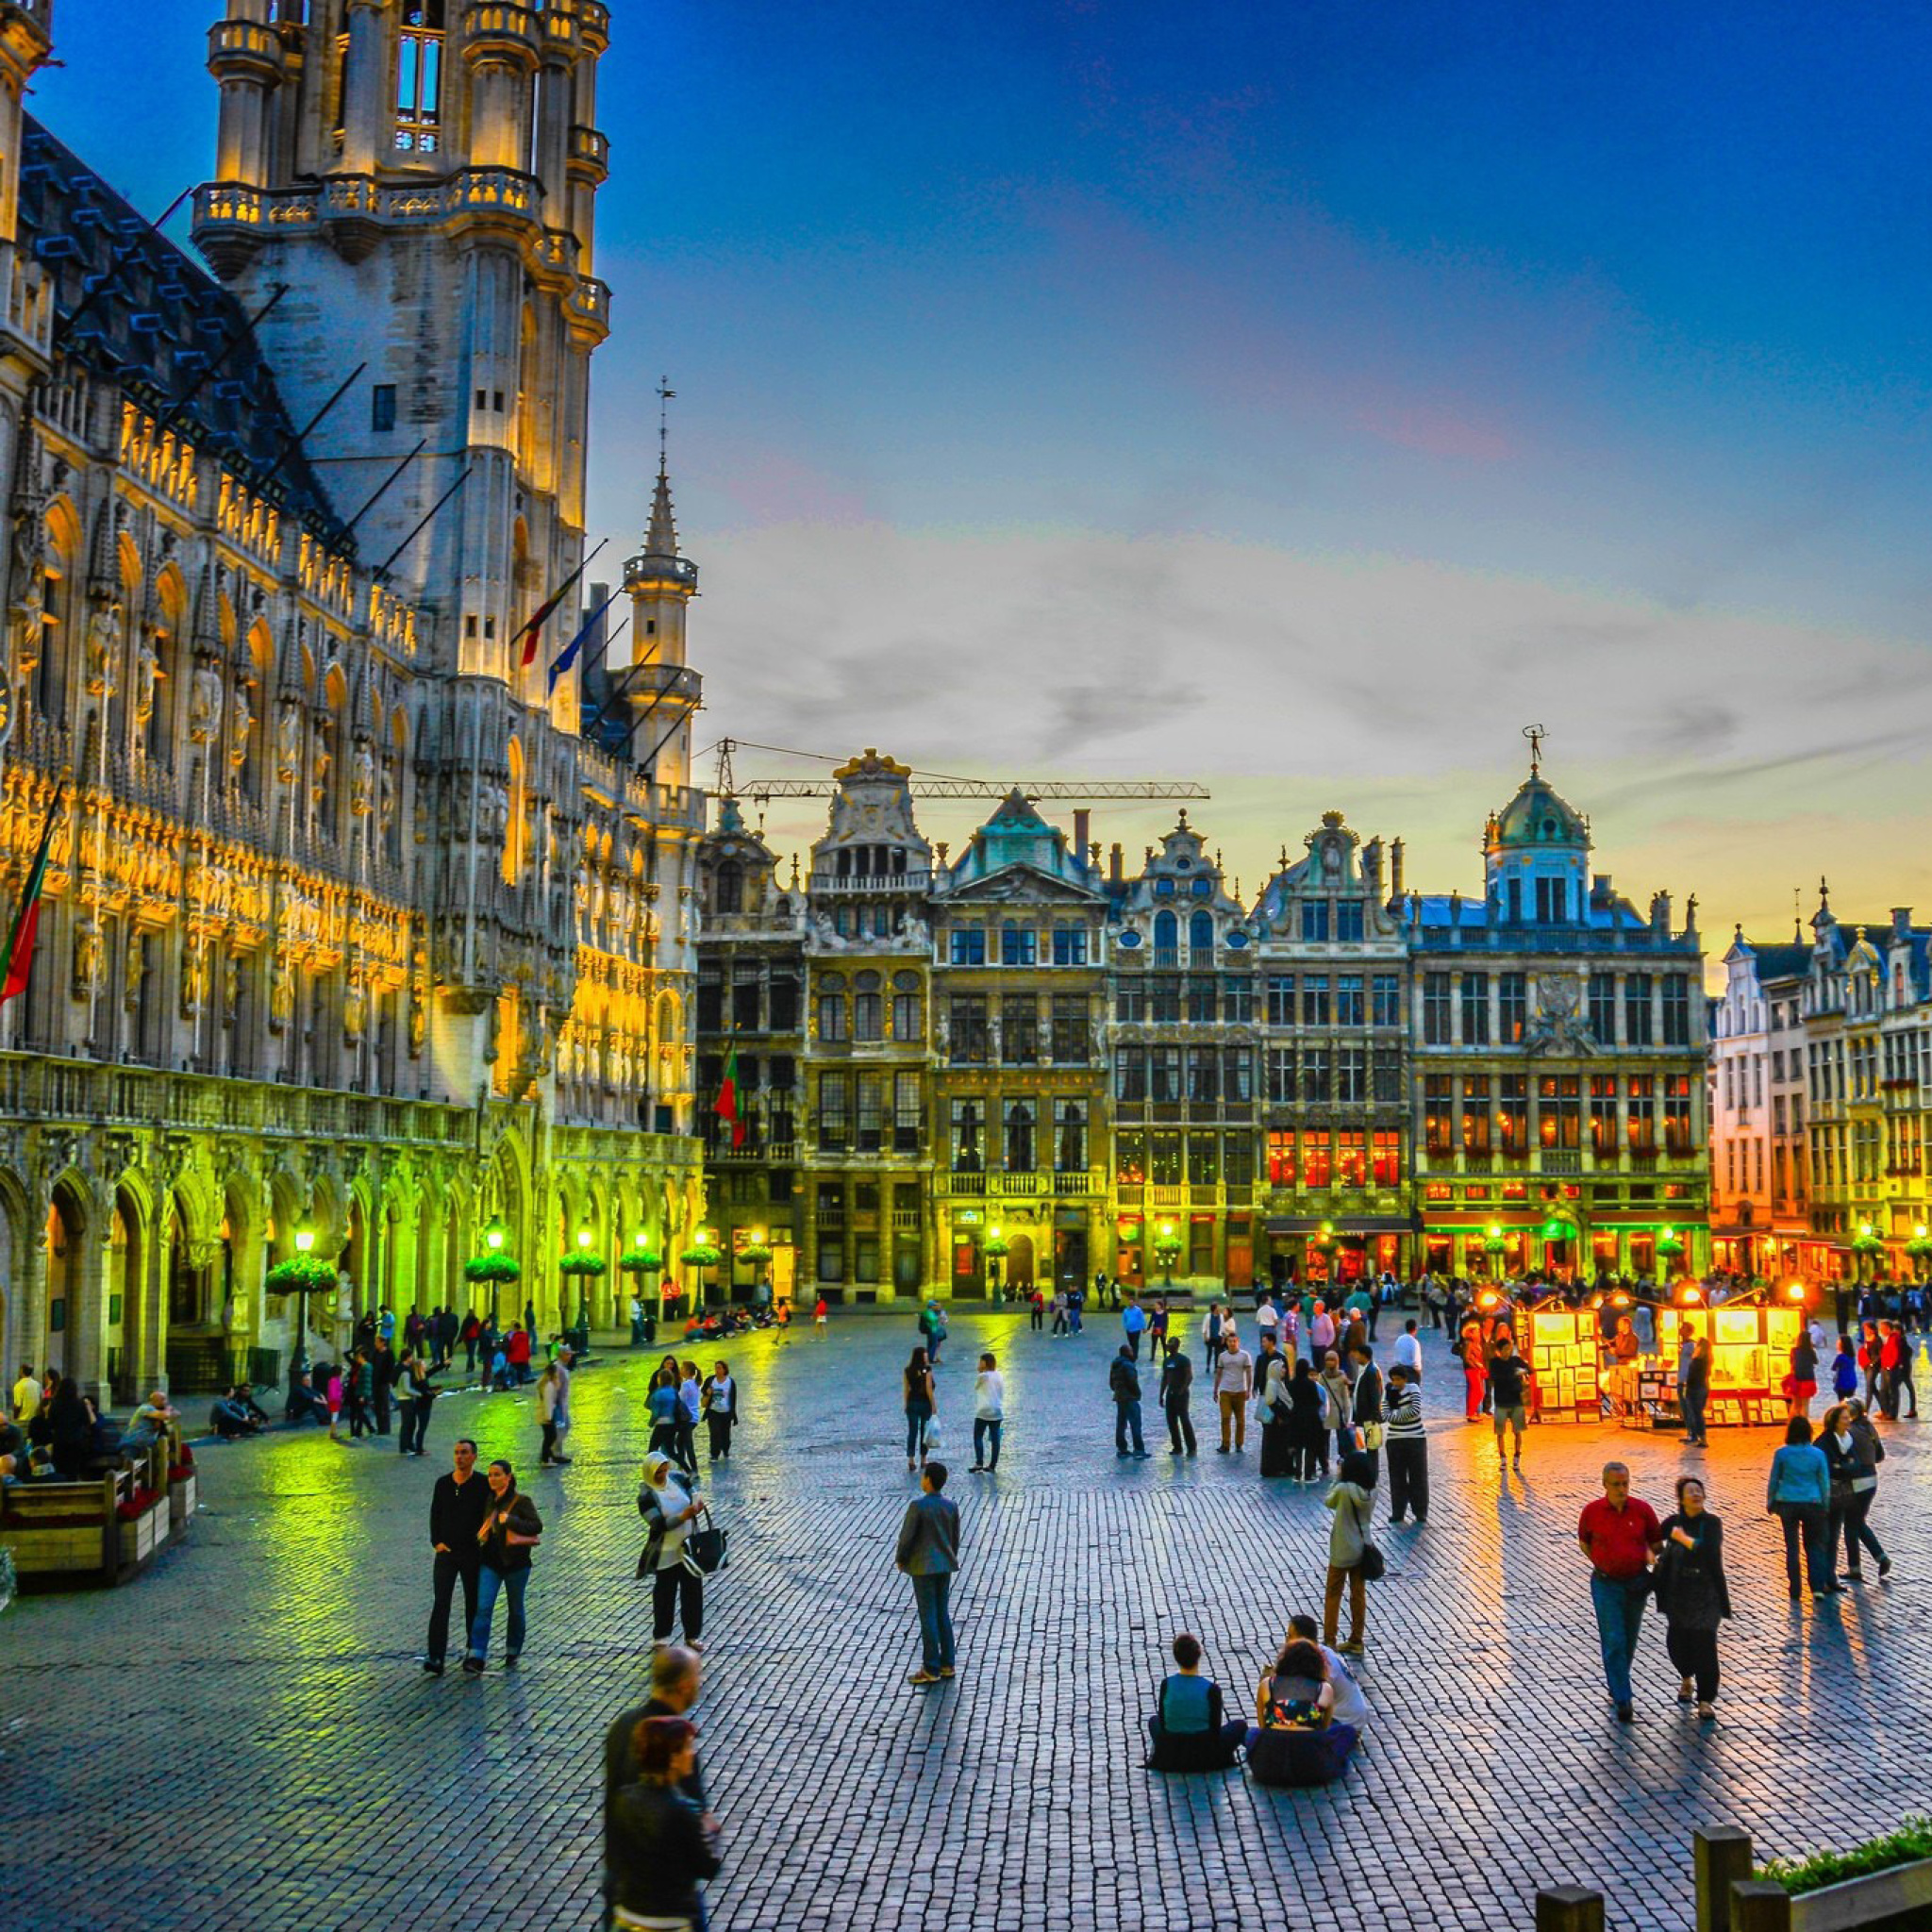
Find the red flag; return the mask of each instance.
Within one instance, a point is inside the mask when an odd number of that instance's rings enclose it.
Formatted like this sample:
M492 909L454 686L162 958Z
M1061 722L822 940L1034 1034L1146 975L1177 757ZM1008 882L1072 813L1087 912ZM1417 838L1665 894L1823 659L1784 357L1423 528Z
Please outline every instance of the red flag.
M733 1149L742 1147L746 1135L746 1123L740 1111L737 1084L738 1067L735 1042L729 1050L715 1108L716 1116L722 1122L729 1123L732 1130L730 1144Z
M60 803L58 793L50 808L39 846L12 923L5 956L5 980L0 986L0 1005L26 991L32 963L48 853Z

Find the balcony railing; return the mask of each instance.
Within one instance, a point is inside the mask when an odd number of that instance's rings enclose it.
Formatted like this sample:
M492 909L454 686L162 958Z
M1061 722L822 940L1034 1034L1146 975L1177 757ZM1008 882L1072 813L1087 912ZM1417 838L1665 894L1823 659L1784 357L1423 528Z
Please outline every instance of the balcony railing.
M958 1198L1019 1199L1042 1197L1075 1198L1106 1192L1105 1170L1084 1169L1080 1170L974 1173L947 1172L936 1176L936 1191L941 1195Z

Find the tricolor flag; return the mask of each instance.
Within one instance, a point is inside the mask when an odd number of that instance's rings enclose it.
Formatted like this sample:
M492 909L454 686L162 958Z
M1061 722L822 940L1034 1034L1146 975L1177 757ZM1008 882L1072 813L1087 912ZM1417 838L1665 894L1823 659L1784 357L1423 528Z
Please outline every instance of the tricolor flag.
M26 991L30 974L49 848L60 805L58 793L49 809L43 831L12 923L5 955L5 980L0 986L0 1006Z
M746 1136L746 1124L740 1110L738 1091L738 1063L735 1043L730 1046L715 1108L717 1119L731 1125L731 1147L736 1150L743 1145Z
M592 635L605 614L623 592L621 588L612 592L585 621L579 630L551 664L547 675L547 691L553 693L560 676L573 665L581 647Z
M608 539L601 541L567 577L551 597L545 600L529 620L521 637L521 665L526 668L535 660L541 630L550 618L562 604L590 563L607 543Z

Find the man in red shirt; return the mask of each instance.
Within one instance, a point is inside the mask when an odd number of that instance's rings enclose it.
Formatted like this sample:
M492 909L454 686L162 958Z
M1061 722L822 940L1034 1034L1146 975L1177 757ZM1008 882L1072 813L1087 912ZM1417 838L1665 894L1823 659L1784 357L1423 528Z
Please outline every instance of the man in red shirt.
M1582 1553L1591 1565L1591 1592L1597 1624L1607 1692L1620 1721L1628 1724L1635 1717L1630 1671L1645 1602L1650 1591L1650 1567L1663 1542L1659 1522L1650 1506L1629 1494L1630 1478L1626 1465L1612 1460L1602 1471L1604 1494L1583 1507L1577 1532Z

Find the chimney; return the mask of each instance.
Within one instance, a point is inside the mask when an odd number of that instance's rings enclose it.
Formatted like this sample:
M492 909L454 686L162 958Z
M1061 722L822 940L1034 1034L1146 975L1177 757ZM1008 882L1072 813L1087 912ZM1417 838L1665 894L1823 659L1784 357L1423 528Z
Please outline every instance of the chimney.
M1399 837L1392 841L1390 849L1391 864L1390 891L1391 898L1400 899L1404 894L1404 868L1405 849L1403 841Z
M1891 908L1892 933L1895 939L1903 940L1909 937L1910 924L1910 907L1895 907Z
M1072 848L1076 863L1084 864L1090 841L1091 808L1076 808L1073 814L1073 832Z
M1123 848L1118 841L1110 846L1108 876L1110 884L1119 885L1124 881Z

